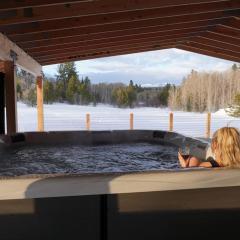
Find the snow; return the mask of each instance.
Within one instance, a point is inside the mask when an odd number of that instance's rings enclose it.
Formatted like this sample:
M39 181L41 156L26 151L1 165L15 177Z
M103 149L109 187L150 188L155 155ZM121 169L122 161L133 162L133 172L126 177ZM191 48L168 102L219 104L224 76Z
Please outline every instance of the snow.
M91 113L91 130L120 130L129 129L129 114L134 112L134 129L141 129L168 130L169 118L170 109L164 108L166 109L161 108L143 107L131 109L127 108L128 109L117 108L109 105L85 106L63 104L57 103L59 104L44 105L45 131L83 130L85 130L85 121L86 113ZM187 135L197 137L205 137L205 129L207 113L195 113L176 111L174 114L174 131ZM20 132L37 131L37 108L29 107L22 103L18 103L18 128ZM212 132L223 126L231 126L240 128L240 119L228 116L223 109L212 114Z
M226 109L221 109L214 113L215 116L223 116L227 117L228 116L225 110Z

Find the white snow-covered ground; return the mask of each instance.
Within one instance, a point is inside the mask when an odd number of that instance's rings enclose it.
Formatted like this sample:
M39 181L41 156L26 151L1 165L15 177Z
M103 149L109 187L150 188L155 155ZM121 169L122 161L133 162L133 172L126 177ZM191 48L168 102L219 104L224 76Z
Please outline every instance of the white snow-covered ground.
M97 107L91 106L84 106L61 104L55 104L51 105L44 105L45 131L72 130L85 130L85 123L86 113L91 113L91 130L116 130L129 129L129 114L134 112L134 129L144 129L167 130L168 128L170 109L152 108L146 108L146 107L131 109L122 109L104 105L98 105ZM206 113L191 113L178 111L174 113L174 131L196 137L205 137ZM29 107L22 103L18 103L18 130L21 132L36 131L37 127L37 113L36 108ZM224 110L220 110L217 112L212 114L212 132L221 127L226 126L231 126L240 128L240 118L234 118L227 115Z

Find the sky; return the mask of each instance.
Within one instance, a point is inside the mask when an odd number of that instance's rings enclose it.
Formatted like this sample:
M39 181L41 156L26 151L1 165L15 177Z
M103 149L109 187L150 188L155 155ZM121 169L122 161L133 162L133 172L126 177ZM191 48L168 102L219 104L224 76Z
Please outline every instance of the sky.
M169 49L165 50L153 51L148 52L110 57L80 61L76 62L77 70L80 78L87 76L90 78L92 83L106 82L107 83L121 82L127 84L132 80L136 83L145 86L159 86L164 85L167 83L176 84L176 85L180 84L184 76L187 76L191 71L193 69L197 71L205 71L209 72L216 71L223 71L231 67L234 62L224 60L193 53L177 49ZM44 73L48 76L55 76L57 73L57 65L50 65L43 68Z

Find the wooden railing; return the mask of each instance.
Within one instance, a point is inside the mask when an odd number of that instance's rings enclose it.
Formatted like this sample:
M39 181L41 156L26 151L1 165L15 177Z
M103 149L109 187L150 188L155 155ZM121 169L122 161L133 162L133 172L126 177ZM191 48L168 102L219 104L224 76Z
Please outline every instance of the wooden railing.
M206 129L205 136L206 138L210 138L211 136L211 113L207 113L206 122ZM174 131L174 114L175 113L171 112L169 114L169 130L170 132ZM129 128L130 130L134 130L134 114L132 113L130 113L129 120ZM91 127L91 124L90 115L88 112L86 115L86 130L90 131Z

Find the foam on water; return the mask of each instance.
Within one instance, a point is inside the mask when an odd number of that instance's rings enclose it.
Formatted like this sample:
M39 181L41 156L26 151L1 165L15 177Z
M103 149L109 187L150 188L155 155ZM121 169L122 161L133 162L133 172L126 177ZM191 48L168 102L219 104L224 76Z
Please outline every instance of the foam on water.
M177 159L177 149L176 147L145 143L135 143L133 144L99 145L97 146L60 146L55 147L43 146L28 146L13 148L0 153L0 176L16 176L32 174L43 174L66 173L76 174L89 173L127 172L137 171L162 170L173 169L180 168Z

